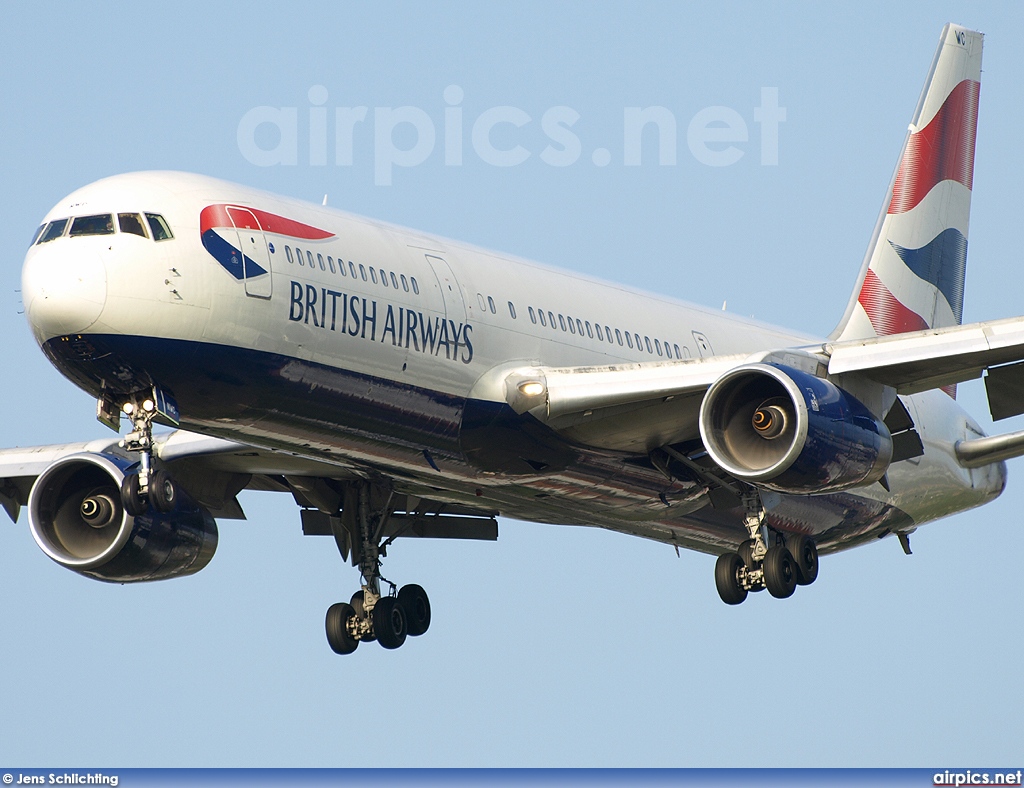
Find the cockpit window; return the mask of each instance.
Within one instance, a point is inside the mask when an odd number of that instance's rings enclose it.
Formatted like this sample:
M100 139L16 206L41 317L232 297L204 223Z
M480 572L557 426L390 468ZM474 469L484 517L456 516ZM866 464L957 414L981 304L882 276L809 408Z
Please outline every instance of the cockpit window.
M145 238L147 235L140 215L135 213L122 213L118 214L118 227L122 233L128 233L137 235Z
M40 244L51 241L63 235L70 219L65 218L58 220L52 221L47 224L45 229L37 242Z
M114 234L114 229L112 217L109 213L104 215L81 216L73 219L69 235L71 237Z
M46 225L45 223L38 227L34 234L33 238L29 246L35 245L39 239Z
M145 215L155 241L160 241L174 238L164 218L159 214L146 213Z

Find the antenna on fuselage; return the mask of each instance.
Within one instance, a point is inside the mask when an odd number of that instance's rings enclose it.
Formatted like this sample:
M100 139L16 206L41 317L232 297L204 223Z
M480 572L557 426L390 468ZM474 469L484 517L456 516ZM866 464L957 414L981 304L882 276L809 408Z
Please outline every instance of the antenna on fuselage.
M327 206L328 195L326 193L323 198L322 204L323 206Z

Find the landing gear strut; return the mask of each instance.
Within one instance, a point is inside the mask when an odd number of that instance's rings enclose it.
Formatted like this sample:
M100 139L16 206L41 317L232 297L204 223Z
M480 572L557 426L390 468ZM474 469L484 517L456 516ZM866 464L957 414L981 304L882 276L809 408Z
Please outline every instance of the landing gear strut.
M120 409L132 423L132 429L119 444L126 451L140 453L139 473L126 475L122 481L121 490L122 505L133 518L147 513L149 503L159 512L171 512L175 507L178 495L176 484L170 474L163 470L153 470L153 422L159 416L168 416L158 404L163 399L154 394L125 402Z
M758 493L750 492L742 496L745 513L744 522L749 538L740 545L737 551L720 555L716 564L715 576L718 593L725 603L736 606L746 599L748 593L767 589L774 598L787 598L793 594L797 585L808 585L816 579L818 571L818 553L813 541L805 535L788 534L783 542L777 531L770 547L767 538L770 532L765 519L765 512Z
M431 614L429 599L421 586L410 584L400 589L380 574L381 558L386 557L386 548L393 538L386 538L388 521L393 511L394 492L389 483L365 481L349 483L345 487L341 517L331 519L335 537L343 556L347 557L351 546L352 564L359 567L362 588L354 594L349 603L337 603L328 608L325 624L328 643L337 654L352 653L361 641L377 641L385 649L397 649L405 643L407 637L423 635L429 627ZM384 595L381 589L382 582L389 586L388 594Z

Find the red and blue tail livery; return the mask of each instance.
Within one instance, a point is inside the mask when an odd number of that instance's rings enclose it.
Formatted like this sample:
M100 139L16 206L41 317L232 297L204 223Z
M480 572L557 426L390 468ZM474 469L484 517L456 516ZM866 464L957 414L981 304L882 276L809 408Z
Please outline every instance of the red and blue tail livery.
M980 84L982 34L951 24L944 28L932 67L912 121L890 189L862 267L860 283L834 338L861 339L960 325L963 317L963 300Z

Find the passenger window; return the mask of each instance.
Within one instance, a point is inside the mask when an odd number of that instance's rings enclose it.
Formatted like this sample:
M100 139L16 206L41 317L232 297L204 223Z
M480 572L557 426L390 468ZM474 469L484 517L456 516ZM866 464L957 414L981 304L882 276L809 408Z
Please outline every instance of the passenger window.
M313 257L311 250L306 250L306 257L308 265L311 269L315 270L315 267Z
M495 304L492 297L488 296L487 299L488 305L491 313L496 315L496 309Z
M629 348L629 349L633 349L633 345L630 333L628 332L629 331L625 332L626 343Z
M538 310L539 314L540 323L542 327L547 327L547 322L545 318L545 314L543 310ZM531 311L532 313L532 306Z
M573 317L572 319L570 315L567 320L569 332L574 335L576 334L576 330L574 324Z
M531 322L535 324L537 323L536 314L532 306L528 306L528 312Z
M69 219L63 219L52 221L47 225L38 242L40 244L48 242L62 236L69 222Z
M380 276L381 280L381 284L387 288L388 284L386 273L383 269L379 269Z
M477 293L479 307L481 311L486 311L486 306L485 302L484 297L481 293Z
M513 320L517 319L515 307L511 301L508 302L509 313Z
M356 269L354 263L350 260L348 264L351 277L356 280L357 276Z
M359 270L362 281L367 282L367 277L365 268L363 264L359 264Z
M563 315L559 313L558 318L559 324L563 332L567 330L565 320Z
M292 253L290 246L285 245L285 251L287 260L290 264L294 264Z
M577 333L582 337L584 332L582 321L578 318L576 318L575 321L577 329Z
M642 350L643 349L642 344L642 342L639 334L634 333L635 340L636 342L636 346L638 350Z
M142 219L139 214L131 213L122 213L118 214L119 231L123 233L134 234L146 238L148 237L143 225Z
M557 328L555 318L553 313L549 310L547 313L549 320L550 326L554 331Z
M594 335L590 324L588 320L585 323L587 334L589 338L593 338Z
M419 290L418 285L415 277L410 277L412 287L414 294L419 295Z
M602 333L602 329L600 324L595 324L596 334L597 332L597 338L602 341L604 340ZM589 322L588 325L589 327Z
M674 344L673 346L676 358L681 360L682 356L680 352L680 348L678 344Z
M329 269L332 274L335 273L335 268L334 261L332 256L328 255L327 260Z
M318 252L317 259L319 266L322 271L326 271L326 266L322 254Z
M402 287L405 292L409 292L408 282L406 276L404 274L400 275Z
M73 219L69 235L71 237L102 235L113 234L114 230L112 216L109 214L77 217Z
M393 288L397 290L398 288L398 283L394 272L390 272L390 278Z
M145 215L151 231L153 239L157 241L167 240L173 238L171 230L162 216L157 214L147 213Z
M619 345L621 346L623 345L623 341L621 333L619 329L615 329L615 336ZM609 338L611 336L610 331L608 334Z
M651 341L649 337L645 336L644 338L646 347L648 353L653 354L653 350Z
M612 330L609 326L605 325L605 332L608 342L611 343L613 342ZM619 344L621 344L621 340L620 342Z
M662 350L660 341L655 338L654 343L657 355L662 357Z

